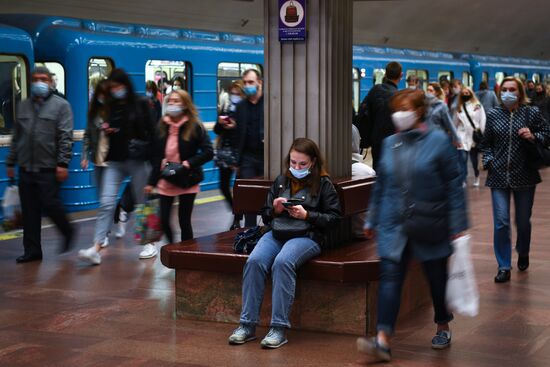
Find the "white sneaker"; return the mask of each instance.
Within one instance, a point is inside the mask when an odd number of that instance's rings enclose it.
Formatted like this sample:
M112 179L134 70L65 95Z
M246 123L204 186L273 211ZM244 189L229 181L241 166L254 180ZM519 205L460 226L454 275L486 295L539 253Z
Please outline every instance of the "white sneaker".
M128 220L128 213L124 210L121 207L119 214L119 221L122 222L127 222Z
M144 247L143 251L140 252L139 257L141 259L147 259L155 257L158 253L158 251L156 247L156 244L153 242L154 243L146 244Z
M117 230L115 233L115 237L118 239L123 238L126 232L126 228L127 222L125 222L119 221Z
M104 241L100 246L102 247L100 248L104 248L108 246L109 246L109 237L106 237Z
M101 262L101 257L99 253L97 251L93 245L91 248L80 250L79 249L78 256L80 259L93 265L99 265Z
M479 187L480 185L480 179L479 177L475 177L473 185L475 187Z

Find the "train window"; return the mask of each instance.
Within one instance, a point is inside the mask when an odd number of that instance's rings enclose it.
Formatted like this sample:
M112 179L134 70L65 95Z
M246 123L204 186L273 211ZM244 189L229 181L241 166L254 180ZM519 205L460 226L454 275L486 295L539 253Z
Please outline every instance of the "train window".
M353 107L355 112L357 113L359 108L360 100L360 78L361 80L359 69L355 68L352 68L352 89Z
M406 71L406 79L410 76L415 76L419 79L419 84L423 90L426 90L429 79L428 78L428 72L425 70L415 70L411 69Z
M385 74L385 69L374 69L373 74L373 83L374 85L381 84L383 81Z
M463 85L467 86L468 88L472 88L473 84L473 79L472 75L468 72L463 72L462 75L462 81Z
M533 82L538 83L542 82L541 81L541 75L538 73L534 73L532 76L532 78Z
M34 66L42 66L48 68L52 74L53 83L56 91L64 96L66 94L65 89L65 74L64 67L60 63L54 62L36 62Z
M489 76L488 72L482 72L482 81L489 83Z
M145 81L152 80L158 83L160 79L166 78L172 85L177 79L184 90L189 91L189 76L190 64L184 61L162 60L148 60L145 67ZM160 87L159 85L159 90L164 94L171 91L171 87L168 85Z
M0 55L0 134L5 135L10 134L15 118L16 107L21 100L26 99L28 95L27 86L28 83L27 78L28 71L26 62L23 57L8 55Z
M514 73L514 77L518 78L523 81L526 81L527 79L527 74L525 73Z
M259 64L232 62L223 62L218 65L217 80L218 106L217 105L219 111L223 110L229 105L229 86L235 81L241 79L243 73L249 69L255 69L263 76L262 66Z
M449 82L451 82L452 81L454 77L454 73L451 71L439 71L438 74L438 80L440 84L443 80L447 80Z
M496 73L495 74L495 79L497 84L500 85L505 77L506 77L506 74L503 72L498 72Z
M114 63L111 59L103 58L90 58L88 65L88 89L89 100L91 100L94 91L99 81L103 80L108 78L110 74L114 67Z

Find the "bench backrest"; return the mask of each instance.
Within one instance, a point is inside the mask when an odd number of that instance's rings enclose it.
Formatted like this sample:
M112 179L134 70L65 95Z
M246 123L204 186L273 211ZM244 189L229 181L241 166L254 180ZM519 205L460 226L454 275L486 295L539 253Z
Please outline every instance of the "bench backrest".
M260 179L239 179L235 181L233 192L233 212L236 214L249 214L258 213L265 204L266 198L273 181ZM333 181L340 199L341 207L344 218L367 210L370 196L373 185L375 181L375 177L357 180L347 179L337 179Z

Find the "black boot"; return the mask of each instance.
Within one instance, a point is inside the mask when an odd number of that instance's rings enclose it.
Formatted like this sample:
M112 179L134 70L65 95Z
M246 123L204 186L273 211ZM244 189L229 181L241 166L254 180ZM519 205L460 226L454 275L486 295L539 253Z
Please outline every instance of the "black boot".
M510 281L510 270L499 270L497 274L494 279L495 283L502 283Z
M517 265L519 270L522 271L526 271L529 266L529 257L528 255L526 256L519 256L518 258Z

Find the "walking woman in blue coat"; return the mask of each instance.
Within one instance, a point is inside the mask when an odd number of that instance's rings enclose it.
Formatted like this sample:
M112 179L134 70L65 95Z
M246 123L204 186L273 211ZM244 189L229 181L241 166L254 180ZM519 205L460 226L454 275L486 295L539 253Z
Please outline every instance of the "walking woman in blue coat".
M432 338L432 347L436 349L447 348L451 342L449 323L454 317L445 306L445 295L447 280L447 261L452 252L451 241L455 238L460 237L467 228L466 206L457 152L444 132L439 129L431 128L424 120L426 108L424 92L417 90L404 90L395 94L391 101L392 119L398 132L383 141L381 160L377 172L378 176L371 200L367 225L369 237L376 234L377 250L381 259L379 285L377 335L372 339L358 338L358 349L385 361L391 360L390 343L399 309L401 291L410 258L414 258L422 264L429 283L435 312L434 320L437 325L436 335Z
M517 228L516 250L518 254L518 270L523 271L528 269L531 233L531 225L530 220L536 185L542 181L537 169L529 164L528 148L536 142L546 145L550 142L550 127L538 108L529 106L523 84L519 79L512 77L506 77L500 85L499 98L502 105L491 110L487 115L486 127L481 147L483 155L483 167L488 170L486 186L491 188L494 226L494 250L498 265L498 272L494 280L498 283L510 281L511 257L512 259L510 224L510 200L513 195L515 206L515 220Z

